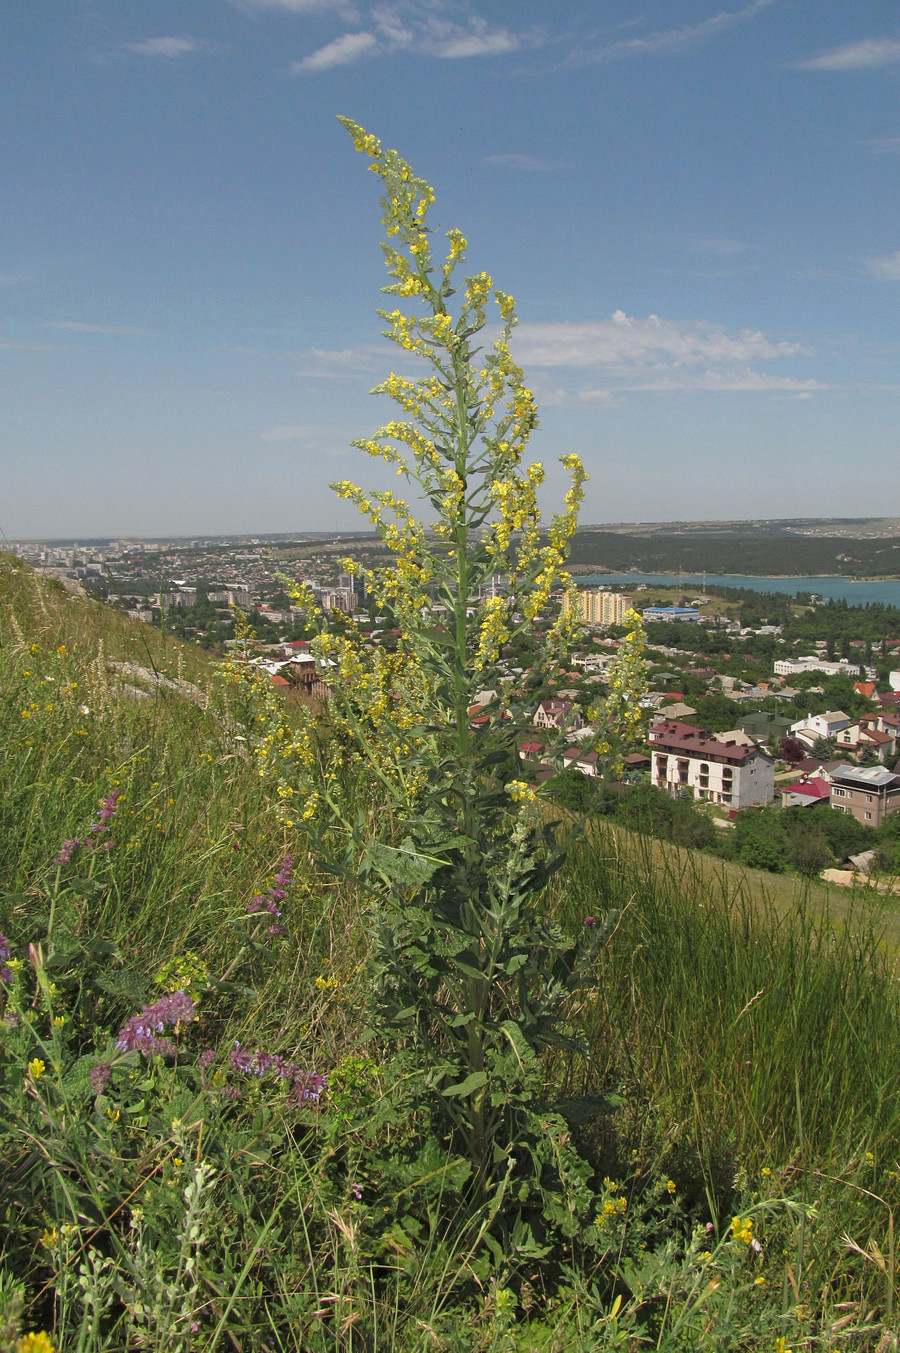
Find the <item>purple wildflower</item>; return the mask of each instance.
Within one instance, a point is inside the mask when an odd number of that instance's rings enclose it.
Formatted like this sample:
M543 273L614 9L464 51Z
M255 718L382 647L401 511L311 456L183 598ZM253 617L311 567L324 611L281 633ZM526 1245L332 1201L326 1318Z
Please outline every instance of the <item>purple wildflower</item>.
M246 905L247 912L253 914L263 910L276 918L280 918L281 912L278 904L286 899L288 887L293 883L293 856L288 854L283 857L273 883L265 894L255 894ZM281 927L271 926L267 933L277 935L287 933Z
M584 926L589 929L592 929L596 927L596 919L591 914L584 919Z
M115 816L117 809L117 802L121 792L120 788L114 788L106 798L101 801L100 811L98 815L98 821L91 825L91 832L109 831L109 821Z
M281 925L272 925L267 928L267 934L277 936L286 935L287 931L285 927Z
M163 997L151 1005L143 1007L141 1013L132 1017L120 1030L116 1040L116 1047L122 1051L139 1051L147 1057L157 1054L170 1057L176 1053L175 1044L169 1039L162 1039L156 1036L164 1030L166 1025L193 1021L196 1017L196 1006L183 989Z
M213 1048L206 1048L201 1053L199 1059L199 1064L202 1069L207 1069L216 1061L216 1050Z
M109 1081L111 1073L111 1068L109 1064L105 1063L101 1063L90 1070L89 1075L89 1081L96 1096L102 1093Z
M237 1042L229 1055L234 1069L245 1074L252 1074L260 1078L270 1071L289 1084L289 1102L301 1104L312 1101L317 1103L327 1083L327 1078L317 1073L305 1072L293 1062L288 1062L279 1055L265 1052L261 1050L251 1053Z
M0 982L9 983L13 980L13 971L8 967L6 962L10 957L11 952L8 940L0 933Z
M80 839L67 839L62 844L59 853L54 859L53 863L60 866L64 866L69 864L75 852L84 842Z
M242 1097L242 1092L237 1086L229 1085L224 1085L220 1092L222 1098L231 1101L239 1101Z

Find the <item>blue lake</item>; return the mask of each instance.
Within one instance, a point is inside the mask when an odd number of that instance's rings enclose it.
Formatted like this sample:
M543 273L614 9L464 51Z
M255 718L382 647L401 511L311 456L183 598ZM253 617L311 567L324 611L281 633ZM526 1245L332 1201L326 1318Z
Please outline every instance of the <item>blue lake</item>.
M813 593L825 599L843 600L853 607L873 602L900 607L900 579L871 581L850 579L842 577L767 577L738 575L690 574L678 575L634 573L612 573L577 577L577 583L595 586L616 584L634 587L640 583L670 587L679 586L688 591L702 591L704 583L708 592L724 587L743 588L754 591L795 595L799 592Z

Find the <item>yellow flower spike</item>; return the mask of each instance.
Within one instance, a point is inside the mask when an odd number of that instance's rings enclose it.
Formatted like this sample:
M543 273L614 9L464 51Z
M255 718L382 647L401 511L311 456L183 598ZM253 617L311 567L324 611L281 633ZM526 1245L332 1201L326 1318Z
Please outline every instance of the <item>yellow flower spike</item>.
M30 1075L34 1080L38 1080L45 1073L46 1069L45 1062L41 1059L36 1057L28 1063L28 1071Z

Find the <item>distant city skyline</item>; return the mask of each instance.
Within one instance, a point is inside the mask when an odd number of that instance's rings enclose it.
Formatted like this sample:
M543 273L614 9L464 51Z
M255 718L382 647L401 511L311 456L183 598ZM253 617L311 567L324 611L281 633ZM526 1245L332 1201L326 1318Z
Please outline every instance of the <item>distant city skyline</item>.
M546 504L552 510L564 486L553 457L578 450L588 466L585 523L893 514L900 368L900 223L898 219L900 24L894 4L792 6L787 0L700 0L546 4L536 0L166 0L127 8L111 0L57 0L53 8L11 7L0 47L4 211L0 227L0 530L8 540L243 535L362 529L352 509L328 492L331 478L373 483L375 465L347 444L393 416L391 402L367 394L401 358L380 336L381 230L375 185L334 116L346 112L398 150L436 187L435 228L459 227L470 241L468 262L515 295L521 320L513 349L541 406L531 454L549 467Z

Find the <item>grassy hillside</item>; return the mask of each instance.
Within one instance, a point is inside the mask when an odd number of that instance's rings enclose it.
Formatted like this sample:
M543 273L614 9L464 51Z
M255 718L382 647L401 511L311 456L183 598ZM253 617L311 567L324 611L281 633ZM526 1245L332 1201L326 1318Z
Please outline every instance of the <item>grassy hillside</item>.
M0 1004L0 1349L47 1349L21 1334L46 1332L58 1349L510 1350L895 1348L893 1219L898 1197L898 995L882 911L873 900L829 920L818 892L787 894L782 880L766 880L602 826L592 829L548 888L543 905L572 935L610 908L621 914L568 1026L589 1041L589 1058L560 1046L541 1067L548 1105L563 1096L585 1107L569 1123L585 1162L590 1223L555 1246L515 1257L490 1245L490 1216L467 1223L452 1142L435 1143L426 1114L401 1093L415 1053L367 1035L372 979L366 968L367 938L376 919L358 880L319 871L319 840L277 824L267 785L248 756L258 712L250 694L218 680L205 655L39 579L28 568L0 555L0 931L10 951ZM613 1111L598 1116L590 1106L600 1093Z

